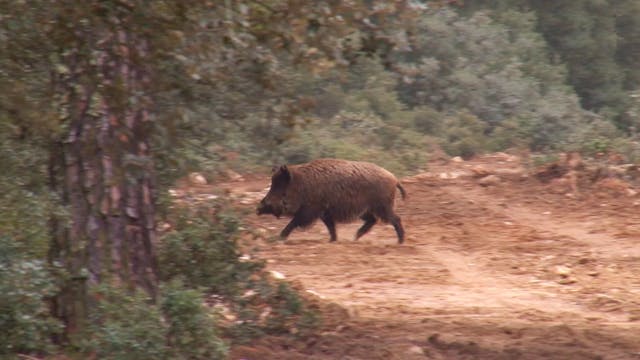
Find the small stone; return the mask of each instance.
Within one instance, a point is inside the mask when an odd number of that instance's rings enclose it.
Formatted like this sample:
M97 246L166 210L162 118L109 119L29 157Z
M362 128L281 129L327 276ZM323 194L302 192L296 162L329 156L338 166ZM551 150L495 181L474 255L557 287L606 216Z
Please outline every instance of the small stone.
M511 176L515 177L519 176L521 177L526 176L526 170L523 168L517 167L519 168L507 168L497 169L493 172L497 175L507 176Z
M199 173L195 172L189 174L189 182L193 185L207 185L207 181L203 175Z
M482 186L486 186L495 185L499 183L500 183L501 179L498 176L494 175L488 175L478 180L478 184Z
M273 270L271 270L270 273L272 277L278 280L282 280L286 278L285 275L277 271Z
M247 298L252 297L257 294L256 293L254 290L250 289L246 291L242 296L243 298Z
M573 278L567 277L568 278L564 278L558 281L559 284L565 285L569 285L577 282L577 280Z
M224 173L226 177L232 181L244 181L244 180L243 176L234 171L230 169L227 169Z
M453 162L460 163L465 161L459 156L455 156L457 157L454 157L450 160Z
M560 265L555 267L554 272L558 275L565 278L571 275L572 271L569 267Z
M414 345L415 346L411 346L407 351L407 354L418 355L424 355L424 351L421 347Z
M272 308L269 306L265 307L259 316L259 318L261 322L265 322L272 312Z
M322 295L315 291L308 289L307 288L306 292L315 296L322 299L325 299L326 297Z
M479 178L491 175L491 171L490 171L483 166L481 165L478 165L471 167L471 169L470 169L474 176Z
M162 232L170 230L172 227L173 226L169 223L167 222L163 222L159 224L158 223L157 230Z

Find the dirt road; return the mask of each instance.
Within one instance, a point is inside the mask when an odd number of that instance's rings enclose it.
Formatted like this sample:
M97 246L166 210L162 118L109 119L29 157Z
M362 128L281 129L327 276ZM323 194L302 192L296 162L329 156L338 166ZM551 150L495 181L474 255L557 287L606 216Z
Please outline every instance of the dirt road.
M265 341L254 348L235 349L232 356L237 359L640 359L640 202L634 197L584 193L577 199L552 191L534 179L518 176L484 188L466 172L471 165L517 167L488 157L469 163L430 166L430 172L402 180L410 198L396 205L407 232L407 242L399 247L392 226L379 225L358 241L351 240L360 223L338 226L338 243L328 243L328 233L320 222L307 231L295 231L287 242L263 243L257 256L268 260L268 267L303 285L310 293L347 310L326 315L326 331L303 344ZM257 216L251 221L265 228L269 234L277 234L288 220ZM267 180L254 186L268 186Z

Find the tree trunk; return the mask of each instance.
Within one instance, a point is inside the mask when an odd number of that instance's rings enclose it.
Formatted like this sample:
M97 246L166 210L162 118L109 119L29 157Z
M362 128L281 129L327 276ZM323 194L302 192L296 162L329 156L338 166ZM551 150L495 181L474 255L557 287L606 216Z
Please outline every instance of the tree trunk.
M108 22L92 27L89 33L86 28L74 31L75 46L63 52L63 65L54 79L59 96L60 110L66 126L60 143L52 147L50 171L51 185L58 193L68 210L69 218L64 224L61 219L52 219L53 242L50 259L62 265L70 275L61 294L55 301L55 311L67 324L67 334L73 334L83 329L89 310L88 287L107 281L132 289L141 288L155 299L157 288L157 268L154 248L156 239L154 216L154 175L149 146L151 123L149 112L151 102L147 94L149 81L145 61L148 57L147 42L129 31L120 19L108 18Z

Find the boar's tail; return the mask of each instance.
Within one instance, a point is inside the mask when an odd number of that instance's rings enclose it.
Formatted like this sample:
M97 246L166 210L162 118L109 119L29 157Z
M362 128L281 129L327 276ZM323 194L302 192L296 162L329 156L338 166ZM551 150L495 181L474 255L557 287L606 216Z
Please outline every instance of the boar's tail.
M401 194L403 200L405 200L407 196L405 189L404 189L400 183L399 181L396 185L396 186L399 190Z

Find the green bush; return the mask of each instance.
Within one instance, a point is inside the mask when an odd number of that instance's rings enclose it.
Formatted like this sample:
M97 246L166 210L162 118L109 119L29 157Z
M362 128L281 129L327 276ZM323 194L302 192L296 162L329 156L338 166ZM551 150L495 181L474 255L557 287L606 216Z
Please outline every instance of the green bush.
M141 359L221 359L225 357L228 347L217 335L215 317L204 305L202 293L196 290L184 289L182 282L174 281L163 287L158 305L141 291L131 293L114 285L101 285L92 289L93 309L90 315L90 322L87 330L75 340L83 354L91 354L100 359L134 360Z
M191 289L201 288L207 293L221 294L238 318L236 323L224 331L236 342L242 342L264 334L289 334L304 335L312 331L319 321L316 315L290 286L283 282L271 282L262 270L264 264L240 261L236 240L239 234L239 225L237 214L226 209L222 202L214 202L204 205L194 205L188 208L172 208L171 219L177 219L172 230L161 237L159 252L162 277L167 284L164 289L161 307L168 321L168 343L176 358L195 359L214 358L225 351L225 345L218 339L212 316L202 305L202 293Z
M187 359L191 360L204 359L220 359L225 357L227 350L225 343L217 336L215 317L203 304L203 294L197 290L189 289L184 289L181 282L177 281L169 284L163 292L162 303L162 310L168 321L168 343L172 354L171 359Z
M605 153L613 149L613 146L616 139L622 139L622 133L610 122L598 118L594 118L587 124L574 130L567 142L567 148L570 150L577 150L589 155L593 155L597 153Z
M426 146L425 135L411 129L396 125L391 121L385 121L377 115L370 112L354 112L342 111L331 119L323 121L319 119L315 122L296 132L294 136L282 145L276 163L303 163L317 158L326 157L343 158L341 159L371 161L390 170L399 176L423 167L426 162Z
M485 134L487 126L484 122L468 112L464 112L450 117L446 119L442 134L440 134L442 147L449 155L456 156L460 156L464 158L469 158L486 150L488 140Z
M263 276L260 280L251 284L253 295L237 299L237 311L239 320L229 331L234 340L241 343L253 338L264 334L277 335L287 334L302 337L309 335L320 325L321 319L318 314L288 283L280 281L274 283Z
M47 186L47 176L46 169L47 153L37 146L38 142L19 141L10 135L16 130L3 122L0 117L0 181L0 234L11 238L11 242L18 246L17 250L20 254L30 258L46 258L50 237L50 229L48 225L52 213L61 218L65 216L59 207L54 206L57 199L50 192Z
M617 138L612 142L611 147L612 150L621 154L625 156L627 162L636 163L640 162L640 143L639 141L627 138Z
M215 293L223 295L232 295L238 292L244 280L261 267L258 263L240 261L236 243L239 235L239 222L238 215L224 207L222 201L218 201L205 204L175 208L170 218L175 222L173 230L165 234L160 238L159 247L159 264L161 279L168 281L174 279L182 279L187 288L204 288Z
M53 335L60 333L62 329L62 324L51 316L46 300L55 294L58 290L57 286L46 265L42 260L23 259L17 251L17 246L12 238L0 235L0 354L33 353L45 354L55 349L51 340Z
M532 163L533 167L539 167L543 166L559 161L559 157L557 154L553 153L550 154L546 153L542 153L538 154L534 154L530 157L532 158Z
M293 333L298 334L301 330L303 333L317 326L318 319L315 313L307 309L307 307L296 291L291 288L287 283L281 282L275 286L263 288L264 292L260 295L265 298L272 309L272 316L268 317L265 326L266 332L274 334L285 333Z
M433 135L441 132L442 126L442 122L443 114L427 106L420 106L413 109L412 113L413 121L412 125L416 130L426 134Z
M160 310L146 294L139 292L130 294L116 286L102 285L93 290L92 297L95 301L95 306L90 315L90 324L87 331L79 341L82 351L88 354L93 354L99 359L127 360L148 359L170 359L169 350L166 344L168 329Z
M324 144L321 137L309 131L301 131L286 142L283 145L280 149L280 156L277 157L275 163L291 163L295 164L308 162L316 158L326 156L323 152Z

